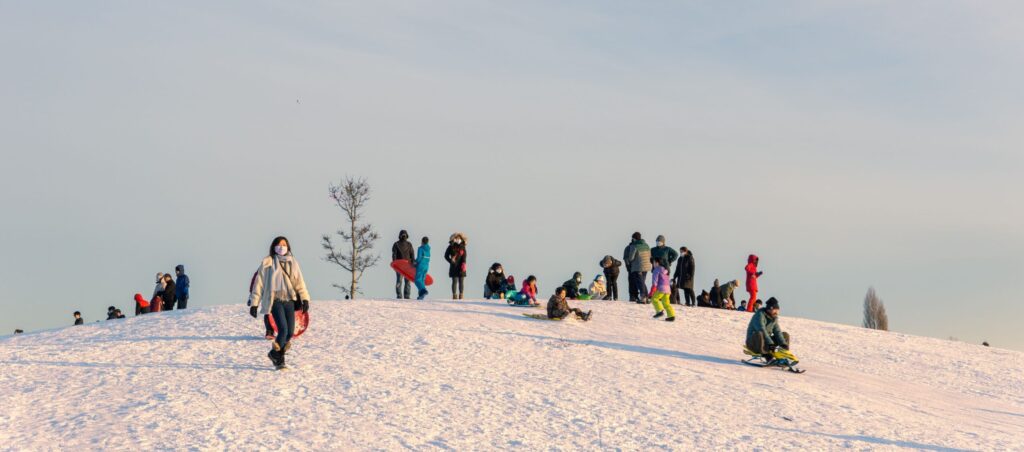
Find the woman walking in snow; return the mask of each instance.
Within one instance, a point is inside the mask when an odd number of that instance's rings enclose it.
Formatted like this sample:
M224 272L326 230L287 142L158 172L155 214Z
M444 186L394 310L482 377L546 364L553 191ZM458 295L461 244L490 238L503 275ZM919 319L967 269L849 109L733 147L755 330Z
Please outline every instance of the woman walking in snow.
M451 235L449 245L445 252L445 259L449 264L449 276L452 280L452 299L463 299L464 293L464 280L467 274L466 238L464 234L458 232Z
M250 315L256 319L258 313L273 315L278 332L268 356L277 369L286 368L285 357L290 348L290 342L295 326L295 311L309 312L309 296L300 267L290 248L288 240L284 237L276 237L271 244L269 254L260 264L250 297Z

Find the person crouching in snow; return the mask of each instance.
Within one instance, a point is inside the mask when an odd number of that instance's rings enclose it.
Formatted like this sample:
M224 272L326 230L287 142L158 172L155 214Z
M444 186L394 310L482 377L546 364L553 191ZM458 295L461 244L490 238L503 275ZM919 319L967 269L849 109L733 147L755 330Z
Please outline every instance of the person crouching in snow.
M782 332L778 322L780 309L778 301L772 296L767 302L764 308L758 309L751 318L747 330L746 347L751 351L762 354L769 360L773 359L772 353L776 348L789 349L790 337L787 332ZM754 302L749 304L753 306Z
M597 300L606 298L607 294L604 275L599 274L595 278L589 287L589 291L592 299Z
M250 315L256 319L258 310L263 314L271 313L278 331L268 356L278 370L286 367L285 356L288 351L295 326L295 311L309 312L309 296L299 264L292 254L287 237L277 237L271 243L269 255L261 262L253 289L250 295Z
M562 287L566 288L566 297L569 299L578 299L580 294L579 287L582 282L582 274L579 272L575 272L572 278L564 283Z
M665 320L671 322L675 320L674 310L670 303L671 291L671 285L667 269L663 266L659 260L651 258L653 266L652 273L652 286L650 292L650 296L651 302L656 311L654 318L659 318L664 315L667 310L668 316Z
M503 266L499 263L494 263L489 269L485 280L484 295L484 299L504 299L507 286L507 279L503 271Z
M417 251L416 262L416 273L414 281L418 292L417 300L423 300L428 294L425 283L425 279L428 273L431 255L431 249L428 237L422 237L420 246Z
M570 313L574 313L581 320L586 321L591 318L592 311L584 312L578 308L570 308L566 300L566 287L558 287L553 295L549 300L547 306L547 315L549 319L556 319L560 320L566 318Z
M148 314L150 311L150 302L146 300L139 292L134 295L135 307L135 315Z

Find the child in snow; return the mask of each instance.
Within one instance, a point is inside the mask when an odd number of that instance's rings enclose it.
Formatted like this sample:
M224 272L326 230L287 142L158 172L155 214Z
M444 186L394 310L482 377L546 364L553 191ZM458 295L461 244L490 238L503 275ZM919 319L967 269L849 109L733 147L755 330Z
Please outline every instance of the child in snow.
M653 265L652 272L652 285L649 296L652 304L656 310L655 318L659 318L664 315L667 310L668 315L665 320L672 323L675 319L674 310L670 303L671 289L670 279L668 274L668 270L663 266L659 260L652 258L651 261Z
M537 300L537 279L534 275L530 275L524 281L521 290L511 297L509 301L513 304L523 306L527 305L532 306L539 306L540 304Z
M746 300L742 300L740 304L737 308L736 310L741 311L747 311L747 304Z
M556 319L560 320L566 318L570 313L574 313L581 320L586 321L590 319L592 311L584 312L577 308L570 308L566 300L566 287L559 287L549 301L547 305L547 314L549 319Z
M141 294L138 293L134 295L135 305L136 309L135 311L137 316L141 314L148 314L150 311L150 302L144 299Z
M489 270L485 280L484 295L484 299L504 299L505 295L507 280L503 270L503 266L499 263L493 263Z
M257 318L257 312L272 315L278 331L272 348L267 355L277 369L286 369L285 356L290 348L290 342L295 326L295 313L297 309L308 313L310 297L299 265L290 248L290 242L284 237L276 237L271 243L269 255L263 259L257 271L257 278L249 298L250 314L253 318Z
M562 287L566 288L567 298L572 299L578 299L580 295L579 288L582 281L582 274L579 272L575 272L572 278L564 283Z
M79 311L75 311L73 314L75 321L74 320L74 325L83 325L85 320L81 317L81 313Z
M593 300L604 299L607 297L607 292L605 282L605 276L600 274L595 277L589 288L589 292Z
M762 309L758 309L752 317L748 325L746 343L746 347L753 352L760 353L768 359L773 359L771 353L776 348L789 349L790 337L787 332L782 332L778 322L780 309L778 301L773 297L767 301L766 306Z
M599 264L603 271L607 284L607 294L605 300L617 300L618 296L618 291L617 280L622 262L607 254L599 263Z
M418 293L417 300L423 300L428 294L425 283L425 279L429 269L431 251L428 237L421 238L421 246L417 249L415 283Z
M764 272L758 271L759 257L751 253L748 257L748 263L745 267L746 277L746 289L750 296L748 303L748 311L753 311L753 303L757 300L758 286L758 279Z

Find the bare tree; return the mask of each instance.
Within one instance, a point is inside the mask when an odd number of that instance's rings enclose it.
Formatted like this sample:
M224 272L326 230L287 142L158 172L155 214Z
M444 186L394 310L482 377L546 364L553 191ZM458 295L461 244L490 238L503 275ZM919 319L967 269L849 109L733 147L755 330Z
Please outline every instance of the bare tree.
M370 187L366 179L347 177L338 185L330 184L329 189L329 196L345 215L348 221L336 233L344 244L340 244L336 247L330 235L322 235L322 248L328 252L323 259L339 266L351 274L349 287L337 284L332 284L348 297L355 298L359 292L357 284L364 272L378 263L380 256L371 253L375 242L380 236L374 231L371 224L363 222L367 203L370 199Z
M888 320L884 304L880 298L876 294L875 290L872 286L868 291L864 300L864 312L863 327L878 330L888 331Z

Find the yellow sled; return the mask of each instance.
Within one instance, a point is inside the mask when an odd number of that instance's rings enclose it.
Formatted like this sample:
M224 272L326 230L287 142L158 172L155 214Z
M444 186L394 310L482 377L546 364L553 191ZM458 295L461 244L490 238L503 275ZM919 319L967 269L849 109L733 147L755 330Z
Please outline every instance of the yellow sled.
M742 362L757 367L781 367L795 373L802 373L805 371L795 367L799 361L795 355L787 349L777 348L772 353L772 358L769 359L760 353L754 352L744 345L743 350L745 354L752 357Z

